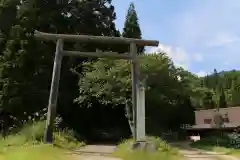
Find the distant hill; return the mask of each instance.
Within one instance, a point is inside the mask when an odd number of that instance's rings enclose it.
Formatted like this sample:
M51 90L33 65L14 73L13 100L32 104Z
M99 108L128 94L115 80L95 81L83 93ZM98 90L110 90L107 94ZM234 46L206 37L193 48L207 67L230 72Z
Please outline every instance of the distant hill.
M202 77L198 78L198 81L194 80L194 85L195 89L194 89L197 94L192 97L193 101L195 101L195 105L197 105L197 108L205 109L214 108L220 107L220 108L224 107L235 106L240 105L240 71L238 70L223 71L219 72L218 73L216 69L215 68L213 73L204 77Z

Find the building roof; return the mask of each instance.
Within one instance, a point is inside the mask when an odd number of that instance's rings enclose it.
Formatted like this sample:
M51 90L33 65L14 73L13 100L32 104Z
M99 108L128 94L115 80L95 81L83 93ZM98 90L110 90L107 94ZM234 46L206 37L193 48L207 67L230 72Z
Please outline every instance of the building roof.
M225 111L234 110L238 110L239 109L240 111L240 106L236 106L234 107L220 108L218 109L221 111ZM204 109L193 111L196 112L200 112L213 111L217 111L217 109L215 108L213 109Z
M192 126L186 129L189 130L195 130L202 129L200 130L205 129L218 129L218 128L211 124L197 124ZM224 123L222 127L220 128L223 129L232 129L240 127L240 122L234 122L230 123Z

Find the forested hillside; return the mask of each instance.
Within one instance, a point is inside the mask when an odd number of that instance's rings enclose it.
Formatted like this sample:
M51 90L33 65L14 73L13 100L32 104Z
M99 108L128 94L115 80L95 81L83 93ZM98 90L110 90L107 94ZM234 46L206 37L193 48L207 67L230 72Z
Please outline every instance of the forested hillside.
M12 126L20 126L31 117L40 118L39 114L45 117L49 93L55 47L54 42L42 42L34 39L33 34L35 30L52 33L81 34L112 36L119 36L135 38L142 38L141 32L134 4L130 4L122 34L117 30L114 22L117 17L111 0L79 1L59 0L61 1L47 0L1 0L0 5L0 108L0 119L2 130L6 134ZM80 135L93 137L103 131L123 131L125 135L130 134L128 122L132 117L127 115L129 108L125 105L131 106L131 78L129 62L121 60L96 59L64 57L62 65L59 99L57 111L62 120L60 125L74 128ZM138 47L139 54L141 82L146 82L146 114L147 132L153 134L160 134L162 130L178 129L181 123L194 123L194 109L234 106L240 103L239 97L240 71L221 72L219 73L215 70L213 74L201 78L181 68L176 67L166 53L143 54L144 48ZM70 43L63 46L68 50L93 51L97 50L124 52L128 51L128 46L117 45Z
M188 75L188 77L189 81L192 86L191 95L192 105L193 105L195 109L206 109L230 107L237 106L240 104L239 101L239 93L240 75L240 71L234 70L228 71L224 71L218 72L215 68L212 73L206 76L202 77L197 77L197 76L186 71L185 71Z
M213 74L200 78L201 84L202 87L206 87L208 89L207 93L204 97L203 100L203 106L205 106L205 108L210 108L221 107L219 108L234 106L238 106L240 103L239 99L240 93L239 87L240 85L240 71L233 70L231 71L222 71L218 73L216 69L214 69Z

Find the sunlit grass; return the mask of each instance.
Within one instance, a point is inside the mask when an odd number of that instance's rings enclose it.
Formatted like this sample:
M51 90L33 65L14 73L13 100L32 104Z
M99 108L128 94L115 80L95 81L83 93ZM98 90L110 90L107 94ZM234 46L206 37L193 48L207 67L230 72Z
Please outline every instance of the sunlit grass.
M204 138L198 141L192 143L191 146L195 148L201 149L206 151L210 151L214 152L227 154L229 155L240 156L240 149L234 148L230 146L230 140L223 137L219 137L215 136L216 137L212 137Z
M44 122L36 122L36 123L28 125L25 126L19 133L10 135L5 138L5 139L0 137L0 160L38 160L42 159L47 160L63 160L67 159L65 155L65 154L69 148L70 149L84 145L84 143L82 142L78 142L78 140L74 138L69 130L64 130L58 131L54 133L54 141L53 145L49 145L43 144L43 140L44 128L45 127Z
M182 155L179 154L177 149L170 147L166 142L159 140L161 139L152 138L152 139L157 146L157 151L155 152L146 151L136 150L132 151L131 146L132 140L128 140L124 141L118 146L117 151L113 154L116 156L123 159L124 160L162 160L181 160L183 159Z
M37 144L39 145L25 145L21 146L9 147L2 148L2 150L0 154L0 160L43 160L41 159L50 160L64 160L65 158L64 154L64 150L54 147L51 145Z

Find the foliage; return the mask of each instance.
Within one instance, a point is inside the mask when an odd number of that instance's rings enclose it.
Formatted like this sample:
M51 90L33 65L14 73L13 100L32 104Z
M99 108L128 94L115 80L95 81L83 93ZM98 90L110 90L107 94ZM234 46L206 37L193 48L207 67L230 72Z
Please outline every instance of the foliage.
M239 101L239 86L240 82L239 80L240 72L235 70L229 71L227 71L217 72L215 68L213 75L207 75L206 77L200 78L203 82L205 87L212 92L212 93L208 95L209 100L210 100L207 104L209 105L207 106L212 106L212 108L216 108L217 104L220 108L224 107L233 106L237 106L240 104ZM206 107L204 108L209 108L207 107Z
M219 102L218 107L221 108L226 108L227 106L227 104L225 94L223 89L221 89L221 94L219 98Z
M25 124L25 126L18 132L17 133L13 133L4 138L0 138L0 158L4 158L2 159L5 160L4 157L8 160L17 159L23 160L34 159L39 159L39 160L43 158L48 160L65 159L64 156L65 158L64 152L66 152L66 150L75 148L84 145L84 142L80 142L74 137L73 132L72 130L66 129L63 130L59 129L54 133L54 144L50 145L43 144L43 138L45 126L45 121L36 121L38 122L33 122Z
M191 143L191 146L195 148L202 149L207 151L211 151L223 153L228 154L239 156L240 154L240 150L237 148L233 148L235 147L230 144L230 140L229 137L225 135L221 136L216 136L215 134L215 136L203 138L201 140Z
M153 142L157 147L157 151L155 152L153 152L137 150L132 151L131 148L131 147L133 140L127 140L122 142L118 147L115 153L114 154L119 157L125 160L139 160L150 159L148 160L162 159L177 160L181 159L181 156L175 148L170 147L167 143L163 141L158 138L155 138L151 137L150 139L151 141L149 142Z
M20 132L14 134L10 134L10 135L1 140L1 146L0 148L10 146L19 146L27 144L41 144L43 141L44 132L45 126L45 122L43 121L38 121L40 122L35 122L31 124L26 124L20 131ZM85 145L83 144L85 143L80 143L74 136L72 133L73 131L65 129L63 130L57 130L54 134L54 140L55 140L53 144L57 146L57 147L66 148L70 148L68 149L74 148L77 146Z
M190 101L187 101L187 93L185 81L180 81L178 78L181 72L173 66L171 60L163 53L158 54L146 55L139 56L140 72L140 80L146 82L146 106L147 126L154 126L158 124L159 128L178 127L180 123L187 123L186 118L192 116L185 116L182 122L179 118L178 111L185 108L190 108L190 112L185 112L193 115L193 110ZM94 107L94 102L98 102L102 105L113 107L123 107L131 101L131 82L130 63L122 60L115 60L102 59L92 62L86 62L81 65L82 70L82 74L79 78L79 97L75 100L83 107ZM151 131L154 127L150 127L147 131Z
M223 126L224 122L223 116L219 113L217 113L219 112L215 113L214 118L213 116L214 127L221 128Z
M107 104L111 103L116 106L127 103L131 98L131 78L130 63L123 60L114 60L102 59L97 61L83 63L81 67L83 68L83 75L80 79L79 84L80 90L80 97L76 101L80 103L85 102L90 104L87 105L91 105L91 102L89 98L93 97L99 99L102 104ZM143 56L139 58L139 62L141 65L141 73L140 80L147 77L146 82L148 85L148 90L150 90L152 84L157 83L154 79L161 75L156 73L162 73L161 77L162 76L167 76L166 79L162 79L162 81L158 81L158 83L163 83L168 81L177 83L177 80L170 76L174 74L174 68L167 57L164 55L152 55L148 56ZM86 95L86 94L91 95L91 97ZM165 63L162 65L158 64ZM167 85L164 86L167 87Z
M197 146L202 146L206 145L211 146L220 146L229 147L229 137L227 136L210 136L212 137L201 138L201 140L197 141L192 143L191 145L196 147Z
M46 145L43 144L34 146L26 145L19 147L10 147L1 152L0 156L1 160L16 160L14 159L23 160L33 160L31 159L39 160L43 159L50 160L62 160L69 159L65 155L65 150L53 147L52 145Z
M113 7L110 0L102 1L69 1L65 0L61 1L51 0L25 0L21 1L17 0L2 0L0 3L0 19L2 23L0 25L0 35L1 39L0 44L0 116L3 126L6 130L13 125L17 125L28 116L45 108L47 104L51 79L51 75L53 62L53 57L55 50L55 44L51 42L46 42L37 41L33 36L34 30L53 33L86 34L95 35L116 36L120 36L118 31L116 30L114 21L116 17ZM73 103L73 99L78 96L76 87L77 83L77 76L71 72L71 69L76 67L80 62L88 60L81 58L72 58L64 57L62 65L61 79L60 88L58 111L65 120L69 121L73 124L73 119L70 115L77 111L76 107ZM67 49L76 49L86 51L93 51L97 48L105 50L110 50L115 47L102 44L98 45L79 44L77 43L66 43L64 47ZM12 121L11 117L15 117L18 121Z
M122 36L128 38L135 38L142 39L142 34L140 26L138 20L139 22L138 18L137 13L135 9L134 3L132 1L130 5L131 6L129 6L125 21L123 31ZM138 46L138 53L143 53L144 51L144 47L140 46ZM129 50L124 51L126 52Z

